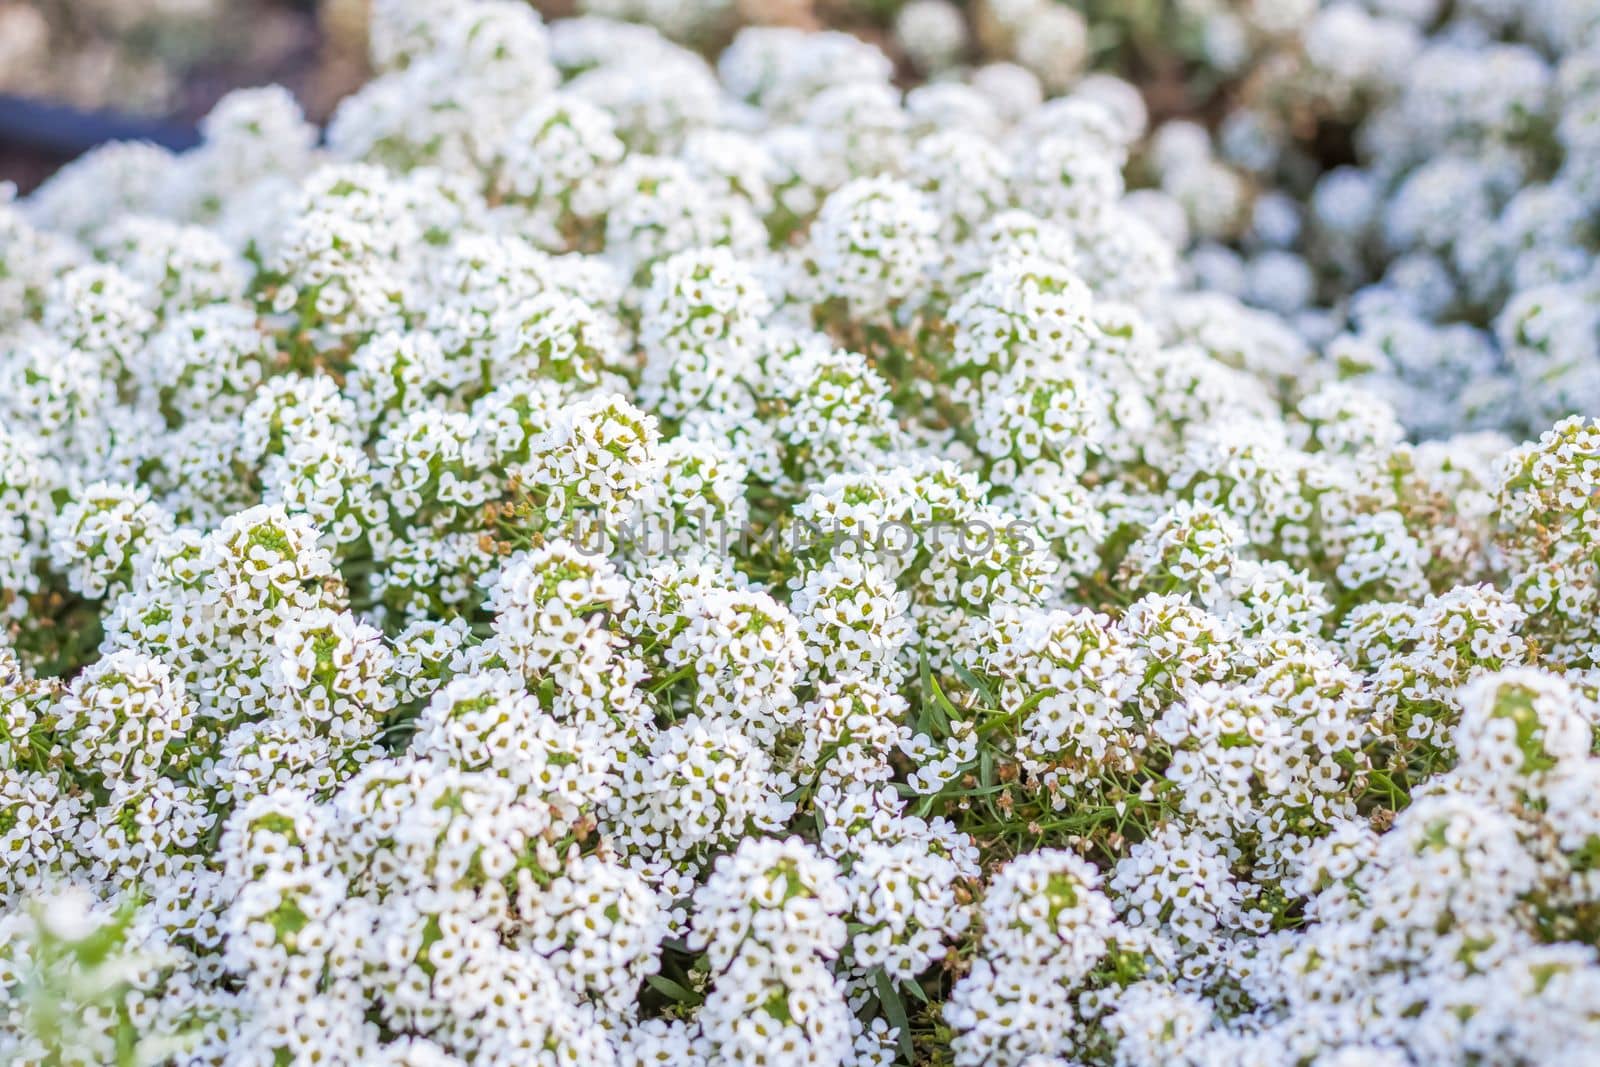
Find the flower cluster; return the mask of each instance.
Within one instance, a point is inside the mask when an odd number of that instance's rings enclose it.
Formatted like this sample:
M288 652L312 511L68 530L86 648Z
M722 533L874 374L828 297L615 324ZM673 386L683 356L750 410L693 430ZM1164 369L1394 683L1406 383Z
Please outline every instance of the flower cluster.
M1151 140L1147 157L1158 192L1148 205L1197 242L1193 271L1202 283L1295 318L1345 375L1384 395L1418 435L1444 437L1468 425L1529 433L1600 396L1600 282L1592 268L1600 238L1594 206L1600 189L1600 59L1600 14L1584 2L1366 3L1325 1L1243 6L1291 12L1279 34L1247 44L1253 70L1242 99L1214 136L1187 119L1165 125ZM1341 166L1326 165L1328 138L1342 138Z
M711 62L651 29L594 13L546 24L521 0L378 0L371 39L377 77L343 105L321 142L282 91L252 90L224 100L191 153L108 145L0 211L0 1061L12 1063L444 1067L537 1063L1101 1065L1555 1063L1600 1042L1600 427L1575 393L1540 394L1550 416L1520 444L1451 421L1444 441L1408 441L1405 410L1351 380L1293 317L1202 287L1153 196L1124 191L1143 116L1094 78L1052 99L1020 68L983 68L902 92L885 55L847 35L750 27ZM1011 45L1065 63L1069 24L1028 29L1040 5L988 3ZM672 33L700 40L731 6L612 2L594 8L679 22ZM953 47L944 7L922 1L901 18L927 59ZM1434 241L1456 215L1419 209L1394 220L1410 241ZM1271 3L1245 36L1281 34Z

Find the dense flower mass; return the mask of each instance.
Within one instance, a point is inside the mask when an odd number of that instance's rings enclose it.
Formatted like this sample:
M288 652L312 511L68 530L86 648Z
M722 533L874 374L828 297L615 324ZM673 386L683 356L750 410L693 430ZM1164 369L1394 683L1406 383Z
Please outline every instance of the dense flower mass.
M880 50L843 33L745 27L712 62L684 47L734 6L597 1L594 13L546 24L520 0L377 0L371 41L378 72L319 135L282 90L245 90L222 101L190 153L111 144L0 212L0 1063L251 1067L728 1064L1189 1067L1579 1063L1600 1039L1600 309L1592 256L1600 221L1600 24L1582 3L1259 3L1213 13L1210 64L1261 62L1286 84L1347 102L1368 162L1317 180L1310 212L1237 177L1196 126L1153 135L1129 84L1081 73L1091 38L1070 8L989 2L977 32L1021 61L954 70L971 28L942 0L903 4L896 25L914 62L952 75L903 91ZM1258 175L1295 168L1287 98L1223 131ZM1365 27L1409 24L1404 63ZM1312 314L1319 287L1344 284L1349 306ZM1485 47L1489 68L1446 54Z
M1194 270L1204 283L1291 317L1349 376L1390 401L1409 430L1433 438L1476 427L1533 435L1574 409L1592 414L1600 394L1600 232L1595 213L1600 194L1600 7L1588 0L1324 0L1253 5L1247 100L1211 138L1194 122L1171 122L1153 136L1148 158L1159 192L1152 199L1197 245ZM1314 163L1319 141L1339 140L1345 164L1327 169ZM1261 24L1269 12L1283 23L1271 31ZM1211 48L1212 61L1239 67Z

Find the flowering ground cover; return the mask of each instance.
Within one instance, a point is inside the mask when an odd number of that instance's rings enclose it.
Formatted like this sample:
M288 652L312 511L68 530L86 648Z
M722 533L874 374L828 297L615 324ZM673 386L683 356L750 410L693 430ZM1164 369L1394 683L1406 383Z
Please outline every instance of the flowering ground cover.
M1211 132L1187 120L1154 129L1128 81L974 58L981 42L904 49L932 75L907 86L879 48L837 31L745 26L710 60L648 26L591 15L546 21L516 0L379 0L370 33L376 76L317 131L282 89L227 96L190 152L108 144L0 213L0 1063L254 1067L717 1064L1329 1067L1592 1063L1600 1046L1600 327L1600 16L1578 2L1308 4L1195 14L1196 24L1275 77ZM1313 97L1352 129L1355 157L1326 170L1287 117Z

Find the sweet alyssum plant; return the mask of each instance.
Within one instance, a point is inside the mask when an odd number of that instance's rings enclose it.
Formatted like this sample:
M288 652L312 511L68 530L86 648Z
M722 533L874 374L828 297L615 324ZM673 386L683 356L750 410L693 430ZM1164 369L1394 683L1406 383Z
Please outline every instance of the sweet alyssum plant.
M1039 104L1006 76L896 90L882 54L841 34L747 29L713 66L640 27L587 17L544 25L520 2L379 3L375 81L341 107L322 148L283 92L254 90L224 100L190 154L111 145L0 212L0 900L0 1061L23 1064L1109 1064L1555 1064L1600 1040L1600 425L1574 414L1522 445L1476 434L1410 445L1392 408L1351 384L1283 319L1177 283L1177 252L1122 199L1122 163L1140 125L1090 91Z

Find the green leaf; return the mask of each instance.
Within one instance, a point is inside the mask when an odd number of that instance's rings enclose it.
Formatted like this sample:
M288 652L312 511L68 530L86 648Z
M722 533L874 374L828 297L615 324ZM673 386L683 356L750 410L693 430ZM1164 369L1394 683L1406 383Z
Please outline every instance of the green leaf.
M690 1006L701 1004L703 998L679 983L660 975L651 975L646 977L646 982L654 989L678 1003Z
M914 1054L909 1018L902 1000L892 980L881 968L876 975L876 985L878 998L891 1025L898 1029L898 1038L901 1055L906 1063L912 1062Z
M998 703L995 693L989 685L965 666L957 663L954 667L955 673L962 683L970 688L982 697L986 705L992 707Z
M950 735L950 723L939 704L936 694L941 697L933 678L925 651L919 658L919 675L921 691L921 698L919 712L919 729L931 737L939 738Z
M935 699L935 705L943 714L946 720L945 725L947 729L950 721L957 720L962 718L961 712L948 698L936 680L930 676L930 681L932 688L932 693Z

